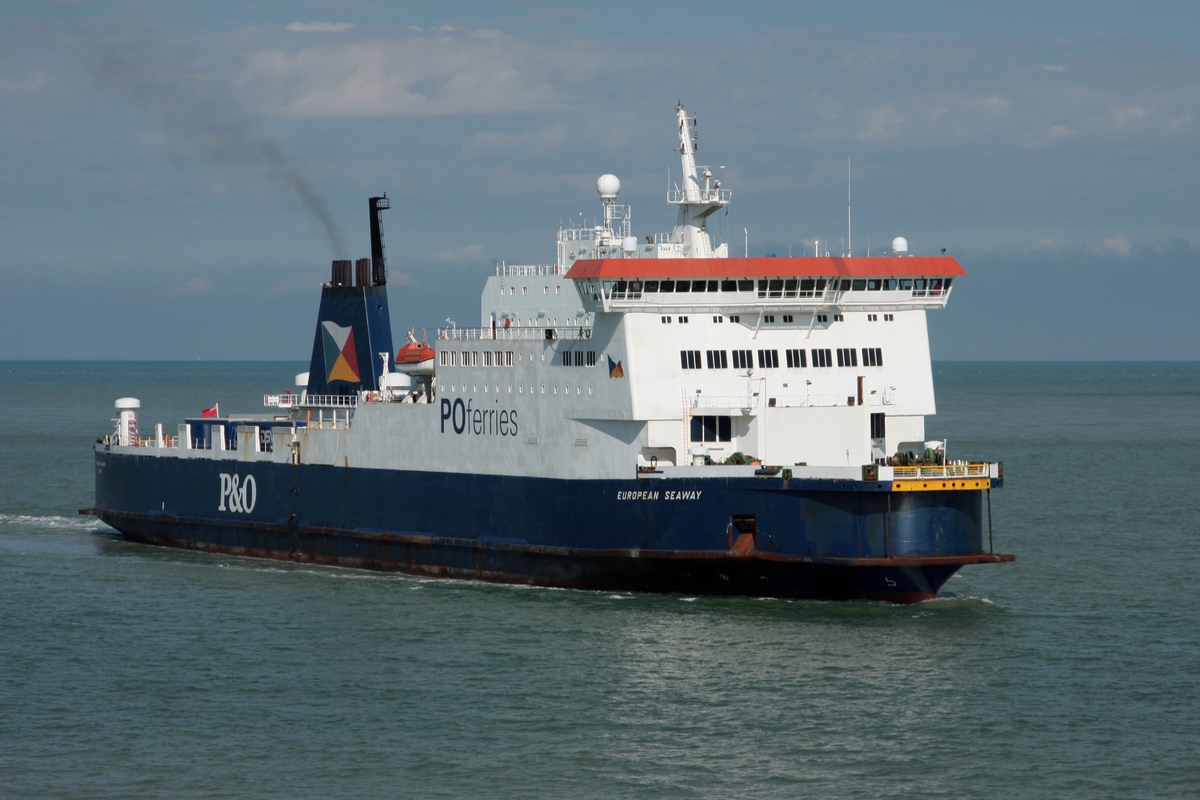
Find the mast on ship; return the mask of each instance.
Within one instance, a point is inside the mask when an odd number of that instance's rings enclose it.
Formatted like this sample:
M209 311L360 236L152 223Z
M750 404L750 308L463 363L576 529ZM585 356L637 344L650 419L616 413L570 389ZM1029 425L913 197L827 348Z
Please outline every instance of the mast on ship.
M706 223L707 218L730 202L731 192L720 189L720 180L713 181L712 170L707 166L697 167L695 160L696 144L695 117L689 118L682 104L677 103L676 108L678 123L683 187L668 190L668 203L679 206L675 230L675 240L683 245L685 257L706 258L718 257L712 246Z

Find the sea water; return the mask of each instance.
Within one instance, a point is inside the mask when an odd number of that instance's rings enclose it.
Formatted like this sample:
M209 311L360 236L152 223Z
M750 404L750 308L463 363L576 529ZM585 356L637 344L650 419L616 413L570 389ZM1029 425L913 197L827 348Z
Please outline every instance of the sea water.
M950 457L1003 460L1007 486L991 494L996 550L1018 554L1016 563L966 567L935 600L910 607L560 591L421 579L162 549L121 541L105 525L75 512L92 504L92 442L112 429L117 396L140 397L142 426L176 422L220 401L222 411L257 410L263 393L286 389L303 364L2 362L0 366L0 796L117 798L532 797L1074 798L1195 797L1200 793L1200 468L1200 365L1192 363L942 363L934 366L939 414L927 422L929 438L947 438Z

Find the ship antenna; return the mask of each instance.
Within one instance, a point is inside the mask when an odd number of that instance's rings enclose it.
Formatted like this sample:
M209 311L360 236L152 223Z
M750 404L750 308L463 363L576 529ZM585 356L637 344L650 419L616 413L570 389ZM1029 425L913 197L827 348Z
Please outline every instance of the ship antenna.
M848 241L847 256L852 258L852 238L851 215L851 162L849 156L847 162L847 212L848 232L847 243Z

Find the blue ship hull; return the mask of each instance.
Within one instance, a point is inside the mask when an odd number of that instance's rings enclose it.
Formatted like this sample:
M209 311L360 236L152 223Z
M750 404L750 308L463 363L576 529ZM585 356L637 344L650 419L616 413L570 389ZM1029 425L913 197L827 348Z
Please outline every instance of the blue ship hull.
M890 482L765 478L575 480L164 457L114 453L101 446L96 450L96 507L91 511L133 541L215 552L432 576L581 589L841 600L854 599L907 603L933 598L946 580L964 565L1013 560L985 549L985 491L892 492Z

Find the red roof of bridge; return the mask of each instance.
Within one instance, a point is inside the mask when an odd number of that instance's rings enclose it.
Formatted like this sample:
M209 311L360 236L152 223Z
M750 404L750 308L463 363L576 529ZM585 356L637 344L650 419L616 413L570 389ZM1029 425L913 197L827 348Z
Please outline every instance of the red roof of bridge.
M605 278L626 279L715 278L856 277L947 277L967 274L954 258L947 256L925 256L893 257L807 257L693 258L638 258L577 260L565 276L570 279Z

